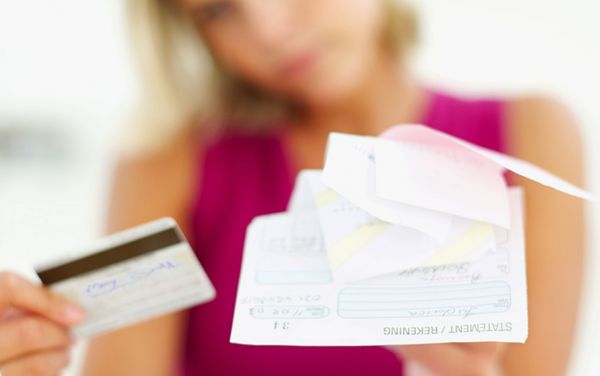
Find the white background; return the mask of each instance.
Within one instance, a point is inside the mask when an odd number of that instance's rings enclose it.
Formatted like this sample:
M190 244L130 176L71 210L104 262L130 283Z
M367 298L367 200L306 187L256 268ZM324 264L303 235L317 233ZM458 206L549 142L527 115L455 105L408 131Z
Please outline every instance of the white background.
M0 131L12 124L25 124L32 129L56 129L64 134L67 158L24 158L13 160L0 157L0 268L10 268L29 273L31 264L101 234L109 167L112 160L111 142L136 94L134 76L130 63L120 0L85 1L79 0L0 0ZM597 94L600 87L600 3L596 0L414 0L422 18L422 45L415 59L416 70L425 81L438 87L470 94L491 94L512 95L530 93L544 93L563 100L578 117L587 145L588 188L600 193L600 155L597 150L600 139L600 99ZM600 371L600 321L600 275L599 240L595 230L600 206L595 204L590 211L590 244L579 334L570 375L597 375ZM31 146L26 144L19 149L28 150Z

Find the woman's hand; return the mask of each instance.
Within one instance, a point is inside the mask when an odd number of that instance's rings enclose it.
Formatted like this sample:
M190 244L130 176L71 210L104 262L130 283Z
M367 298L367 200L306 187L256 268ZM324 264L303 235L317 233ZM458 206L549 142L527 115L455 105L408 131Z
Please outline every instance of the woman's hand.
M433 375L440 376L483 376L498 375L499 367L499 356L503 348L503 344L492 342L487 343L462 343L419 345L409 345L388 347L388 348L398 355L407 363L415 362L427 370Z
M83 319L84 313L82 309L50 291L42 286L35 285L15 274L6 272L0 272L0 373L4 376L35 375L55 375L67 365L69 360L69 350L74 341L69 333L69 327L78 323Z

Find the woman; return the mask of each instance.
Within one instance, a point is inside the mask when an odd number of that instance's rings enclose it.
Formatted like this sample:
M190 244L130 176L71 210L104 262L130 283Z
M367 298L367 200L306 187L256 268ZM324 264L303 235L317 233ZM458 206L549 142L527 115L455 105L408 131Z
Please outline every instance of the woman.
M123 160L116 171L109 230L114 231L165 215L175 217L191 240L218 293L216 300L186 312L166 316L92 340L84 370L85 375L165 375L174 373L215 375L258 374L262 375L359 374L402 375L405 364L413 364L439 375L487 375L498 371L511 375L564 375L572 342L579 295L584 233L582 204L577 200L515 177L510 178L526 190L527 265L529 297L530 334L526 344L503 345L494 343L348 348L251 347L228 343L245 227L255 215L285 210L295 174L301 168L321 168L327 134L332 131L376 135L394 123L423 123L482 145L512 154L537 164L577 184L582 184L581 145L572 117L558 104L544 98L519 98L468 100L426 89L411 76L405 62L416 33L414 16L404 4L383 0L148 0L129 3L145 81L148 100L141 113L149 150ZM42 288L32 286L13 275L4 274L0 287L0 307L15 306L31 312L26 319L0 321L0 370L7 376L18 375L26 367L41 368L52 374L64 365L63 351L69 345L66 327L81 318L73 308L70 321L58 314L64 304ZM192 49L204 45L211 54L216 84L204 81L195 60L199 55ZM7 350L7 343L19 343L18 350Z

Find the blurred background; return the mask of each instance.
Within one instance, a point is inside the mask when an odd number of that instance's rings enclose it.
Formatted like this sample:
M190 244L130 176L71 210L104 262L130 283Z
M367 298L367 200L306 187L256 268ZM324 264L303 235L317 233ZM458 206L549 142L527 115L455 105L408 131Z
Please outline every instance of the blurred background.
M111 165L115 159L116 140L125 125L138 89L129 49L122 0L85 1L77 0L0 0L0 269L11 269L32 275L32 265L65 252L102 234ZM600 88L600 3L596 0L414 0L421 19L422 39L414 61L415 69L425 82L433 86L467 94L548 94L565 102L577 116L586 142L588 187L598 195L600 191L600 106L598 92ZM600 204L591 204L589 212L589 247L578 339L570 375L596 375L600 373L600 275L599 237L597 232ZM66 374L76 374L77 362Z

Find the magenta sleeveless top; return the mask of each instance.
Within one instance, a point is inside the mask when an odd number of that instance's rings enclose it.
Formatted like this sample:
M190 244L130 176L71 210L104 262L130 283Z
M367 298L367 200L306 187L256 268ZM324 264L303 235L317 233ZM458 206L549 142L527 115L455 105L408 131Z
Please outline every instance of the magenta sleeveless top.
M293 162L283 146L281 134L257 135L240 134L231 131L213 140L203 147L199 162L200 170L198 178L201 188L191 209L190 241L216 289L217 295L214 301L190 310L182 369L182 375L258 375L262 376L359 375L400 376L403 372L402 361L390 351L381 347L299 347L238 345L229 343L246 227L255 216L282 211L286 209L297 171L290 171ZM502 102L495 100L467 100L432 91L429 102L421 123L494 150L503 151L502 124Z

